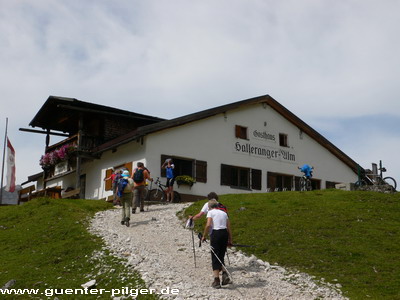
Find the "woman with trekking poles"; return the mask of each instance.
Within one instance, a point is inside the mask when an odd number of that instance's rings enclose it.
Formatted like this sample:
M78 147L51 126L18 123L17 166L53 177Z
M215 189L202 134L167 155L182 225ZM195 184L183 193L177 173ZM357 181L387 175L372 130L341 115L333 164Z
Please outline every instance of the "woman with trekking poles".
M209 210L207 214L207 222L205 226L202 241L206 241L206 237L212 227L212 231L210 234L210 243L212 262L214 280L212 284L212 288L220 288L221 284L226 285L232 282L225 267L224 259L227 248L227 246L232 244L232 235L230 223L226 212L218 208L218 203L214 198L208 202ZM219 276L219 275L222 270L222 283Z

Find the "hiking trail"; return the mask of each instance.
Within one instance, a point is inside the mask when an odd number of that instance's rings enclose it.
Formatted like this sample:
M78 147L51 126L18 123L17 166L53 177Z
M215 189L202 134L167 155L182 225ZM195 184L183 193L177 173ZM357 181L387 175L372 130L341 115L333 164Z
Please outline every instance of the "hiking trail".
M140 273L148 288L153 288L158 292L167 288L180 290L177 295L161 295L163 299L209 299L228 300L241 299L347 299L338 291L339 285L317 283L311 276L303 273L296 273L290 272L279 266L269 264L253 256L246 256L237 248L228 249L229 262L225 257L226 265L233 278L233 283L218 289L211 288L212 280L211 257L209 245L205 243L199 248L199 240L195 234L196 269L194 263L192 236L190 229L186 229L175 213L187 207L190 203L183 204L151 205L148 210L131 215L130 228L120 224L121 212L120 208L100 212L92 219L89 230L102 238L113 255L126 259L128 265ZM234 223L231 230L235 230Z

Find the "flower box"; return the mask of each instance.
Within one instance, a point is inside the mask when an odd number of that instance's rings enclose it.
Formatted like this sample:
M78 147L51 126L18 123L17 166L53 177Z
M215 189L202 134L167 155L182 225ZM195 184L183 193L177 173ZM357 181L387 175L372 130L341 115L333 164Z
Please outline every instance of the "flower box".
M180 175L182 176L178 176L175 178L178 186L183 185L187 185L191 187L195 182L195 180L190 176L184 175Z

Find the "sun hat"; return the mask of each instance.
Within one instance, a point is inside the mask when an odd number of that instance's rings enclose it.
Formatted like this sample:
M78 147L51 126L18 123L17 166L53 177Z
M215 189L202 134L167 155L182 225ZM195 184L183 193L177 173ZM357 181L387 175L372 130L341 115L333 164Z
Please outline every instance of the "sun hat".
M129 175L130 175L128 170L124 170L126 171L123 171L122 176L125 177L129 177Z

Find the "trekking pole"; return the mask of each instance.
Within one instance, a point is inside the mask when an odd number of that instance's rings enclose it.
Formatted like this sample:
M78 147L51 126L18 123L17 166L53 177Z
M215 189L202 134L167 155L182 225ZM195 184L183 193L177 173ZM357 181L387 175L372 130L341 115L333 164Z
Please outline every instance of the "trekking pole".
M150 199L150 192L152 188L153 181L150 181L150 188L148 188L148 184L146 188L147 188L146 200L147 204L147 211L149 211Z
M186 226L186 227L190 229L192 234L192 244L193 248L194 262L195 268L197 267L196 264L196 256L195 252L194 237L194 231L193 233L194 227L194 223L192 218L190 218L187 223Z
M228 275L231 280L233 281L233 278L229 271L228 271L226 267L222 262L214 251L213 247L210 244L209 247L211 251L214 255L224 268ZM203 237L201 233L199 233L198 236L200 238L200 242L202 238ZM205 242L207 242L206 239ZM201 247L201 244L200 245Z
M231 265L228 253L228 249L227 247L226 254L229 266Z

